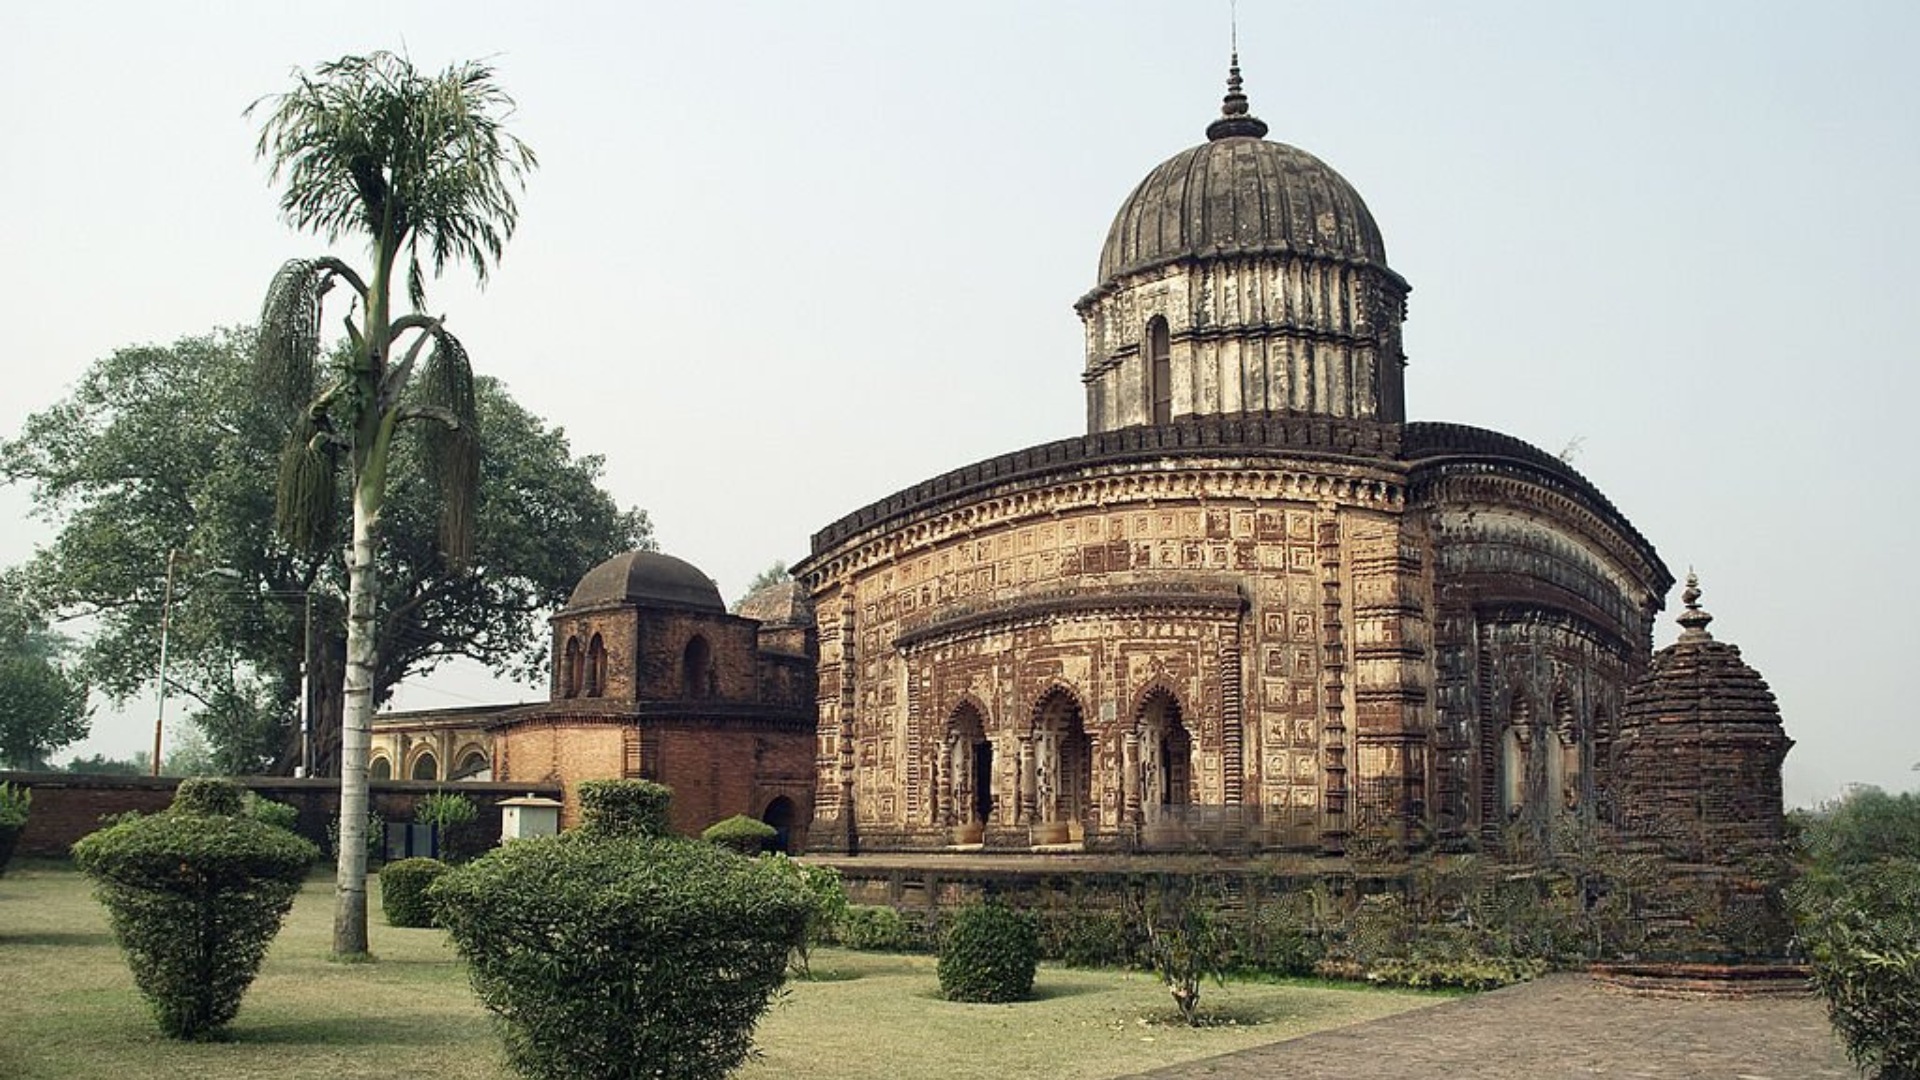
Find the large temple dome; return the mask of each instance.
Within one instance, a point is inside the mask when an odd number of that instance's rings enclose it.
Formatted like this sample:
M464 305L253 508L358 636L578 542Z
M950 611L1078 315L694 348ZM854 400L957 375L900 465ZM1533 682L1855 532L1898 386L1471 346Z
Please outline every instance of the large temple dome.
M1100 284L1180 259L1290 253L1301 256L1387 267L1384 244L1377 224L1355 188L1319 158L1292 146L1250 135L1228 135L1188 149L1156 167L1126 199L1112 223L1100 259Z

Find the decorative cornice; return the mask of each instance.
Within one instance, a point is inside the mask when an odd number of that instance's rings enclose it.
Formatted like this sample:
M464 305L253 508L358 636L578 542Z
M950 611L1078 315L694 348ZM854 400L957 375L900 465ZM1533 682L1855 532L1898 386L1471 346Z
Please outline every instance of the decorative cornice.
M1248 602L1236 583L1158 582L1152 584L1107 586L1097 590L1061 590L1008 599L1000 599L948 609L939 616L909 624L893 642L894 649L906 653L928 644L942 644L994 631L1051 622L1062 617L1149 611L1171 618L1182 615L1210 615L1217 618L1237 618Z
M1122 503L1212 499L1335 502L1399 511L1405 503L1404 475L1394 460L1399 450L1399 428L1391 424L1291 414L1232 414L1106 431L1016 451L944 474L858 510L814 534L811 553L793 572L812 586L957 535L1039 514Z

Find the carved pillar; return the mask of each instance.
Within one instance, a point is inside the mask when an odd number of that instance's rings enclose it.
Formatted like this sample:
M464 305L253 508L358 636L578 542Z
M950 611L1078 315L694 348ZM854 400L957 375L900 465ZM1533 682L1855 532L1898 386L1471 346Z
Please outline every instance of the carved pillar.
M975 803L972 793L972 763L961 756L972 749L956 732L948 734L945 748L948 763L945 790L945 803L948 808L946 824L953 826L964 824L971 819L972 810Z
M1018 767L1016 775L1018 809L1017 808L1015 825L1029 825L1034 822L1037 808L1036 769L1034 738L1031 733L1023 733L1018 738Z
M1125 733L1122 745L1122 790L1124 798L1124 823L1131 828L1140 825L1142 805L1140 755L1140 737L1138 731L1130 730Z
M856 689L856 649L855 604L851 581L841 588L840 632L841 644L840 665L841 669L838 748L839 752L840 807L845 849L850 855L857 850L857 838L855 798L855 715L857 698Z
M1345 687L1346 652L1341 579L1342 560L1341 527L1335 505L1322 506L1318 530L1322 596L1322 686L1324 805L1322 848L1331 853L1343 852L1349 829L1347 815L1348 789L1346 755Z
M1223 732L1222 736L1223 802L1227 805L1240 805L1244 800L1244 737L1241 656L1238 618L1224 628L1220 645L1220 670Z

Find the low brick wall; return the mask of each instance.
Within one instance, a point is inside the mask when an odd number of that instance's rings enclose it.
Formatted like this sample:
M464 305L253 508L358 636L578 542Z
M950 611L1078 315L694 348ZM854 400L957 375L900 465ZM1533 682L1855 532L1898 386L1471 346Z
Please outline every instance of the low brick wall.
M100 827L101 817L133 810L151 814L169 806L180 779L0 771L0 780L33 790L30 818L17 844L16 855L65 857L74 841ZM498 837L501 825L500 801L529 794L558 798L561 790L556 784L485 783L384 780L370 783L373 809L389 822L412 821L415 802L436 791L453 791L468 795L479 806L486 835ZM295 806L298 811L296 831L326 849L328 825L336 815L339 799L338 778L242 777L237 781L264 797Z

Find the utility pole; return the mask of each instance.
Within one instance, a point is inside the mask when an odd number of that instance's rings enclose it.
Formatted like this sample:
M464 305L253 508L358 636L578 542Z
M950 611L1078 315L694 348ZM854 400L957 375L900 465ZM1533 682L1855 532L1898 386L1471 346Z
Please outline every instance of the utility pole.
M163 730L167 690L168 650L171 606L175 568L178 554L178 548L170 548L167 558L161 622L158 667L158 696L150 774L155 777L160 775L162 751Z

